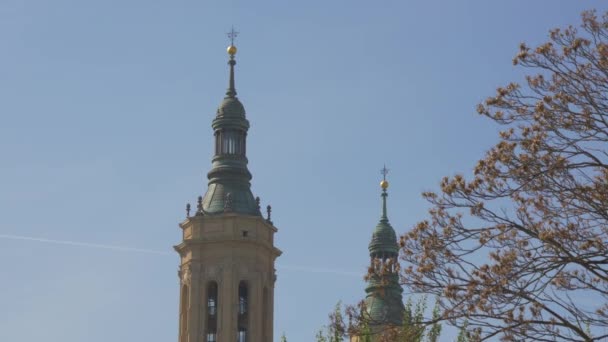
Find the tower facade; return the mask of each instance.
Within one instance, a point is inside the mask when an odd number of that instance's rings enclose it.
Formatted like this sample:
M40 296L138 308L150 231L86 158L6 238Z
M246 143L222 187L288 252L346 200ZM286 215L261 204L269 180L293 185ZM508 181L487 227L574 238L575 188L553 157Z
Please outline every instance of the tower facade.
M183 234L181 243L174 247L180 257L179 275L180 285L179 318L179 342L273 342L273 319L275 272L274 261L282 253L274 245L274 235L277 231L270 218L270 206L267 207L267 218L262 217L259 198L253 196L250 183L252 177L247 167L246 142L249 125L243 105L236 96L235 80L236 46L228 46L230 75L228 89L212 123L215 150L211 169L208 173L208 187L204 196L200 196L191 216L189 204L187 208L187 217L180 225Z

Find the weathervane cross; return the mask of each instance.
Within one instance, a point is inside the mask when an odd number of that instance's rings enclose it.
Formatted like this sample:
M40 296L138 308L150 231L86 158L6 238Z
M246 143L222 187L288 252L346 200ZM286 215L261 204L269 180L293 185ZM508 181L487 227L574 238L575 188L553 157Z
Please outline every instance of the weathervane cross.
M231 31L227 33L228 38L231 40L231 45L234 45L234 39L238 36L239 32L235 31L233 26L232 25Z
M382 170L381 168L381 173L383 176L383 180L386 180L386 177L389 172L389 169L386 168L386 166L385 164Z

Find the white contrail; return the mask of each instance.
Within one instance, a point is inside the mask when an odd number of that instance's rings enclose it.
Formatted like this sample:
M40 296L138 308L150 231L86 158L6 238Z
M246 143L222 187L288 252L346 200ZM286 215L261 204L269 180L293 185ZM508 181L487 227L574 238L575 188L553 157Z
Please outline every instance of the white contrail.
M359 273L351 271L347 271L328 269L302 266L277 264L277 269L282 269L290 271L298 271L312 273L324 273L340 275L355 277L363 278L363 273Z
M0 238L6 239L30 241L66 245L81 247L87 247L104 249L131 252L136 252L161 255L174 255L174 253L163 251L138 248L133 247L109 245L83 242L51 239L25 236L4 234L0 234ZM311 273L323 273L347 276L356 277L362 277L362 273L348 271L302 266L277 264L277 268L289 271L295 271Z
M124 251L131 252L137 252L153 254L164 255L172 255L173 253L161 251L129 247L99 244L90 243L73 241L59 240L32 237L15 235L0 234L0 238L19 240L34 241L38 242L58 244L75 246L84 247L89 247L105 249Z

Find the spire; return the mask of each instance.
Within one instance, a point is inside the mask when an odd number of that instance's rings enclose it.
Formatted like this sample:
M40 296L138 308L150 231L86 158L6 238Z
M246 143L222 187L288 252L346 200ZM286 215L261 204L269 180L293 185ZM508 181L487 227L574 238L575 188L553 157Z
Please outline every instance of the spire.
M231 43L228 48L230 75L229 86L212 123L215 139L215 152L212 162L212 167L207 176L209 180L207 191L202 201L204 214L217 215L231 213L261 216L256 200L251 191L250 181L252 177L247 167L246 146L247 134L249 127L249 122L246 118L244 106L236 96L234 76L235 56L237 51L234 40L238 33L233 28L228 34Z
M382 202L382 211L380 221L377 225L369 246L370 253L372 256L379 255L386 255L388 254L397 256L398 246L396 240L396 234L389 222L387 211L387 201L388 193L387 191L389 184L386 178L389 171L385 165L381 171L384 179L380 182Z
M388 180L387 182L386 177L389 171L386 167L386 165L385 164L382 170L381 171L382 176L383 174L383 179L380 184L382 189L382 203L383 201L382 212L381 221L384 222L388 222L387 209L387 195L388 197L387 189L389 185Z
M227 90L226 95L227 97L234 98L237 94L235 87L234 68L236 64L236 60L234 59L234 55L231 55L228 63L230 66L230 71L229 86Z
M234 67L236 63L235 57L237 50L236 46L234 44L234 39L238 36L239 32L235 32L234 27L232 27L230 32L227 34L231 41L230 45L227 49L228 54L230 55L230 59L228 63L230 66L230 71L229 86L226 93L226 97L234 98L237 94L235 87Z
M386 178L389 170L384 166L381 172L383 179L380 183L382 202L382 213L380 221L375 227L369 247L371 262L371 266L375 268L375 273L370 277L366 291L367 295L365 301L370 320L370 326L399 325L403 322L404 306L402 298L402 294L403 290L399 284L398 267L398 252L399 248L397 242L396 234L389 222L387 212L387 199L388 195L387 191L389 184Z

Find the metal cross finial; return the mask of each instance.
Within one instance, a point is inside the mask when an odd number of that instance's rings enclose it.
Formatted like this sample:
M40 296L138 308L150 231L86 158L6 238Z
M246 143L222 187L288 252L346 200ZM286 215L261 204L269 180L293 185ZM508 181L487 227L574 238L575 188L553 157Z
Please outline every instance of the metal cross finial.
M385 164L382 170L381 168L381 173L383 176L383 180L386 180L386 177L389 172L389 169L386 168L386 166Z
M235 31L233 26L232 25L231 31L227 33L228 38L231 40L231 45L234 45L234 39L238 36L239 32Z

